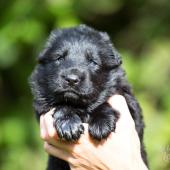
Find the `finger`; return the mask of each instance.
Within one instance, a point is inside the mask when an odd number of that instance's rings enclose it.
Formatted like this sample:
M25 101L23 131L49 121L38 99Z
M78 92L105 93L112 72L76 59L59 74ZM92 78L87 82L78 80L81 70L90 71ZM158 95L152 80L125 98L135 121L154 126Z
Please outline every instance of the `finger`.
M53 123L54 121L54 120L52 116L54 110L50 110L49 112L44 115L44 119L45 125L48 135L51 140L53 139L57 140L55 139L58 139L58 136L55 128L53 124L55 123Z
M53 146L49 144L46 142L44 142L44 148L47 153L54 156L55 157L57 157L63 160L68 161L69 161L69 157L70 157L68 153L68 152L65 151L65 150L58 148L55 146Z
M119 114L119 119L116 125L116 130L121 130L125 131L130 128L127 127L131 127L134 126L134 122L129 110L128 106L124 97L120 95L115 95L110 98L109 98L108 102L112 107L114 110L118 111L120 115ZM122 129L119 129L120 128Z
M48 133L45 123L44 119L44 115L41 115L40 118L40 135L43 140L46 140L44 139L48 138Z

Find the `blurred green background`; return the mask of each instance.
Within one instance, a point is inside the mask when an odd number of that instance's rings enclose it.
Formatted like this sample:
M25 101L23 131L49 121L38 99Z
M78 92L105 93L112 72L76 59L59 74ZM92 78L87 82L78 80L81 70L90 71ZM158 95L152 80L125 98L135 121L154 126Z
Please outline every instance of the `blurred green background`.
M134 91L143 109L146 127L145 132L145 143L151 170L170 170L170 64L170 4L169 0L43 0L7 0L1 0L0 3L0 170L41 170L45 169L47 156L43 150L42 142L39 137L39 129L38 124L35 119L32 107L32 97L28 86L27 79L31 72L35 64L35 58L42 47L50 31L55 28L73 26L84 23L103 31L107 31L111 36L116 47L122 55L124 67L127 72L129 80L134 87Z

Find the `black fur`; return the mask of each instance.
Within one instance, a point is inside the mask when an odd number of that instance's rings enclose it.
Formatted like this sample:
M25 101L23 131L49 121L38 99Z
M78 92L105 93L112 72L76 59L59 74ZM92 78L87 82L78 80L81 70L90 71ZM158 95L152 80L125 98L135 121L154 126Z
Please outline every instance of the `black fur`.
M32 74L30 80L31 87L34 98L34 107L38 120L40 115L48 112L51 108L55 108L54 119L54 125L57 131L59 137L68 141L73 141L78 139L84 130L82 123L85 122L89 124L89 133L93 139L99 140L107 138L110 133L114 131L119 114L111 108L107 101L109 97L116 93L123 95L126 99L129 108L135 123L141 144L141 152L143 160L147 164L143 143L143 131L144 125L140 107L132 93L129 85L126 79L124 70L121 67L121 59L115 48L113 47L109 37L106 33L99 32L85 25L80 25L80 26L72 28L57 30L53 30L45 47L38 57L38 64ZM48 170L68 170L69 168L68 163L54 157L50 156L48 166Z

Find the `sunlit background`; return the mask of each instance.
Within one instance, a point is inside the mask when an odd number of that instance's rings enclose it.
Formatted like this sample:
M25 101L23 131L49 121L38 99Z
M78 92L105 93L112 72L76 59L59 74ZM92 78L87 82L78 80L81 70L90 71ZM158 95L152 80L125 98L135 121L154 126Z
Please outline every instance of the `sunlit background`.
M39 129L38 124L35 119L32 107L32 97L28 86L27 79L31 72L35 64L35 58L42 47L50 31L55 28L74 26L83 23L90 25L97 29L109 32L114 44L121 54L123 61L124 68L126 69L128 78L130 82L134 87L134 91L143 109L146 127L145 132L145 143L151 170L170 170L170 64L170 4L169 0L43 0L1 0L0 3L0 170L45 170L47 157L43 149L42 142L39 137Z

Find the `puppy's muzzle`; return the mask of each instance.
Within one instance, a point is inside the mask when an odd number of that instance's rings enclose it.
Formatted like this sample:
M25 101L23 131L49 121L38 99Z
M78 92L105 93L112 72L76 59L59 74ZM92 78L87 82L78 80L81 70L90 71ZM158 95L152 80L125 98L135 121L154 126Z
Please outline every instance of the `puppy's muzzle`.
M85 74L84 72L77 69L68 69L70 70L66 70L63 74L62 72L61 77L66 85L72 87L78 86L83 82L85 78Z

